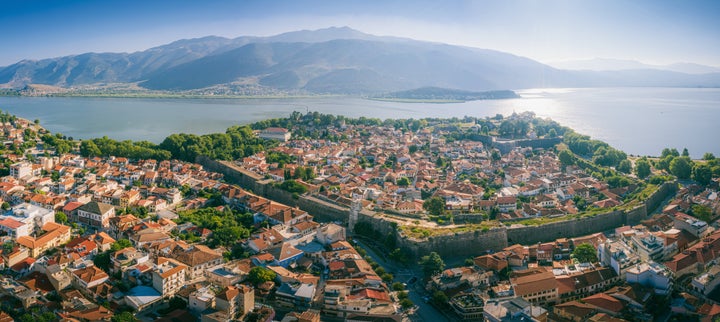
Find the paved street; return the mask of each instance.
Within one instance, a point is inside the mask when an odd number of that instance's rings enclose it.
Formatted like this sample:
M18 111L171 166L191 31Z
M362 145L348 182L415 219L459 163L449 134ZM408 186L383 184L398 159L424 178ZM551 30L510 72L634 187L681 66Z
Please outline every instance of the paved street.
M412 276L417 276L419 281L407 286L409 297L418 307L414 314L409 316L412 321L425 321L429 322L442 321L450 321L442 313L429 304L424 302L422 298L425 294L420 285L422 282L422 270L416 265L413 270L399 268L391 261L386 259L375 252L372 248L367 246L365 241L356 239L355 240L360 246L366 250L368 255L379 264L388 272L393 272L394 278L393 282L407 283Z

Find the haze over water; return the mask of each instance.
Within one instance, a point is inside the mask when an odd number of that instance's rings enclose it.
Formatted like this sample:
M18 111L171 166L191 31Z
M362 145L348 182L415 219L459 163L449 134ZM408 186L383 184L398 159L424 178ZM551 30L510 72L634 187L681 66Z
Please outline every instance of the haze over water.
M531 111L541 117L548 117L579 132L604 141L630 154L641 155L659 155L663 147L688 148L692 157L699 158L705 151L720 155L717 124L720 119L720 89L684 88L585 88L581 89L535 89L519 91L521 99L485 101L445 104L385 102L343 97L298 99L172 99L0 97L0 109L30 120L40 119L42 125L52 132L83 139L105 136L119 140L147 140L158 143L172 133L187 133L202 134L225 131L228 126L249 123L269 118L286 117L293 111L314 111L351 117L395 118L454 117L473 116L480 117L493 116L498 113L506 116L516 112Z

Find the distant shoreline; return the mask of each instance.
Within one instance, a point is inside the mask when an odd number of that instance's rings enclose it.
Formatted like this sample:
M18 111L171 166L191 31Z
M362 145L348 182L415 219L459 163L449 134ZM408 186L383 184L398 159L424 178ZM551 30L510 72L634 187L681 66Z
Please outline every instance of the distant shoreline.
M417 103L442 104L463 103L467 102L469 100L462 100L440 99L414 99L392 98L382 98L368 97L364 97L363 99L375 101L391 102L404 103L410 103L408 104Z
M0 92L0 97L15 97L38 98L111 98L134 99L246 99L250 100L255 99L259 100L272 99L303 99L324 98L347 97L353 97L355 96L328 94L316 95L213 95L191 94L166 94L162 93L152 94L133 94L129 93L125 94L67 94L63 93L55 94L33 95L8 95Z

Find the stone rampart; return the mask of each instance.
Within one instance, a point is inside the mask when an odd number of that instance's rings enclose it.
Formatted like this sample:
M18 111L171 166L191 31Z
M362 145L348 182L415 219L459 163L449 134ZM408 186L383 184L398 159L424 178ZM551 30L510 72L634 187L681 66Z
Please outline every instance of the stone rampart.
M639 206L627 211L618 210L583 218L556 222L538 226L525 226L499 227L487 230L468 231L445 235L434 236L419 240L400 237L395 226L381 216L377 216L372 212L365 210L360 213L359 220L369 222L375 230L384 235L396 233L397 245L410 256L417 258L433 251L445 257L474 256L489 250L496 251L513 244L530 244L553 241L558 238L571 238L608 230L630 224L635 224L648 217L648 212L653 210L678 188L676 182L667 182L662 185ZM294 198L292 194L273 186L271 181L226 161L217 161L204 157L198 157L197 163L201 164L209 170L223 173L226 180L267 198L292 206L296 206L314 216L321 221L339 221L347 224L349 208L310 196L305 195ZM532 144L550 144L546 141L532 142ZM461 218L472 221L476 218Z

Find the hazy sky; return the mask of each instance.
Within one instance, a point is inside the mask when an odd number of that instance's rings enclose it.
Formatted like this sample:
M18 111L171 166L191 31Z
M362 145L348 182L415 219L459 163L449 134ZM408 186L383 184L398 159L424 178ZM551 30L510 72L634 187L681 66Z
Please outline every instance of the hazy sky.
M491 1L353 1L153 0L97 0L93 1L71 0L19 0L0 3L0 66L9 65L23 59L37 59L89 52L132 52L164 44L179 39L215 35L229 37L248 35L264 36L302 29L316 29L334 26L347 26L376 35L389 35L500 50L546 62L600 57L605 58L632 59L653 64L688 62L720 66L720 1L670 1L654 0L640 1L618 0L587 1L583 0Z

